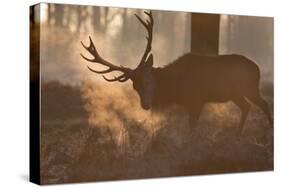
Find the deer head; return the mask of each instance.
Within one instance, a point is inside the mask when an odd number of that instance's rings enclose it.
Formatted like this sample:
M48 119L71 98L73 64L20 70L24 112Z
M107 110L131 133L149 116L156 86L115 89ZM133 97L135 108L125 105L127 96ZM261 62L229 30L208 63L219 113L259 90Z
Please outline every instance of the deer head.
M152 42L153 23L154 24L153 18L151 10L150 12L144 12L149 18L149 20L143 21L139 16L135 14L136 17L145 28L148 32L148 36L146 37L147 41L147 45L144 53L139 64L138 64L137 68L133 69L121 66L114 65L108 61L103 59L99 54L90 36L89 38L90 44L88 47L81 42L83 46L93 57L93 59L90 59L81 54L82 58L83 58L89 62L95 63L103 65L107 67L107 69L99 71L100 70L95 70L88 66L88 69L93 72L99 74L104 74L109 73L113 71L117 71L122 72L120 76L109 79L103 75L103 77L106 81L111 82L117 81L124 82L130 79L133 83L133 87L137 92L140 98L141 102L141 106L146 110L150 109L152 105L152 100L154 92L155 83L152 72L153 66L153 55L151 54Z

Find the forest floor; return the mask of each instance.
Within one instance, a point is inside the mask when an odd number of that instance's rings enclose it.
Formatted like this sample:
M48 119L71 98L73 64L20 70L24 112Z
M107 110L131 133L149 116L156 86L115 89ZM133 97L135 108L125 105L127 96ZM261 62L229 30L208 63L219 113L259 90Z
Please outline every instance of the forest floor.
M98 181L131 179L210 174L273 170L273 129L260 109L253 106L248 116L243 134L239 137L235 134L238 123L237 115L232 117L231 114L239 114L239 110L230 104L230 115L224 118L210 115L214 108L207 107L200 118L197 128L190 134L185 133L186 126L185 119L178 113L171 113L162 126L151 134L143 127L141 122L126 120L126 142L116 143L110 130L105 127L89 126L88 113L84 107L84 103L79 89L57 83L49 83L42 86L44 92L42 99L41 150L41 176L43 184L65 183L87 181ZM266 101L273 105L272 92L267 92Z

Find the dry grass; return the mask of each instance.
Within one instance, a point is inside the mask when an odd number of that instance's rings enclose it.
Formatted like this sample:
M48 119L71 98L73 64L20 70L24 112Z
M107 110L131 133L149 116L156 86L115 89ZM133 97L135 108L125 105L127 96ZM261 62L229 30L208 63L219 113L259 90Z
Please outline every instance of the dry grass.
M113 129L109 123L107 126L93 125L92 116L89 106L89 100L80 89L57 83L43 84L42 95L42 115L43 119L41 133L41 171L42 183L47 184L86 181L116 180L125 179L177 176L218 173L273 170L273 131L261 110L253 106L248 117L243 135L239 138L234 135L239 119L239 109L231 103L220 105L210 105L205 108L196 128L192 134L188 133L187 115L178 109L168 110L160 115L156 114L147 116L148 121L140 121L136 118L124 115L122 109L112 109L119 112L113 115L120 114L123 126ZM265 94L271 94L266 98L272 107L272 88L267 86ZM154 122L149 118L158 117L158 121ZM118 100L116 97L113 101Z

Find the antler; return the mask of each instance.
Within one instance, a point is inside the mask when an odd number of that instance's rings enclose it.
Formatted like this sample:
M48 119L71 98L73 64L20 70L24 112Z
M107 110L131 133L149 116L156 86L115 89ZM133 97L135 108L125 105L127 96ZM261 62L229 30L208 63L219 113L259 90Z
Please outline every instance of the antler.
M103 78L107 81L111 82L116 81L124 82L128 80L129 78L129 74L132 70L128 68L121 66L117 66L103 59L99 54L90 36L89 35L90 44L88 47L81 41L82 46L95 58L91 59L90 59L86 57L82 54L80 54L84 59L90 62L99 64L109 67L105 70L100 70L102 71L95 70L87 66L90 71L100 74L103 74L109 73L113 71L119 71L123 72L123 74L117 77L112 78L114 79L109 79L107 78L103 75Z
M109 73L113 71L119 71L124 73L120 75L120 76L109 79L107 78L103 75L103 78L107 81L111 82L115 81L124 82L128 80L133 70L132 69L121 66L117 66L107 61L100 56L90 36L89 35L90 44L88 47L81 41L82 46L95 58L91 59L90 59L86 57L82 54L80 54L84 59L90 62L100 64L105 66L109 68L102 70L95 70L91 68L88 65L88 69L91 71L99 74L104 74ZM147 38L146 36L147 42L147 46L144 53L140 63L138 67L142 66L146 61L147 58L151 50L153 26L154 22L152 14L152 11L148 12L144 11L145 14L149 16L149 20L142 20L136 13L135 16L146 29L148 34Z
M146 29L148 33L148 36L146 36L147 42L147 46L143 55L142 60L141 58L141 63L138 65L140 66L146 61L147 57L151 50L152 38L153 38L152 36L154 20L153 21L152 11L148 12L144 11L145 14L149 16L149 20L143 21L145 20L142 20L136 13L135 15L136 17L140 22Z

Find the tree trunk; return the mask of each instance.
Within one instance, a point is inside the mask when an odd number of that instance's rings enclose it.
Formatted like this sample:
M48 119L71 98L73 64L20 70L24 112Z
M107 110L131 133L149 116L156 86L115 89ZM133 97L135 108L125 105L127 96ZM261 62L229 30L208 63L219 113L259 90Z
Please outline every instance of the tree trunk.
M196 53L214 55L218 55L219 45L219 37L220 15L214 14L210 14L192 13L191 16L191 51L192 53Z
M96 7L96 6L92 8L93 15L92 20L92 25L94 29L95 32L99 32L101 28L100 15L101 14L100 11L100 7Z
M57 4L54 6L55 10L54 8L55 12L54 10L55 21L55 25L58 27L62 27L63 25L63 21L64 9L64 5L60 4Z
M191 22L190 16L191 17L189 13L184 13L186 14L185 17L185 29L184 48L183 50L186 54L186 52L190 51L190 44L191 38L190 39L191 34L190 36L191 28L190 30L191 25L190 21Z
M122 38L123 42L127 42L128 38L127 40L129 34L128 29L128 22L127 13L127 9L125 9L122 15L123 24L122 29L123 30L122 34Z

